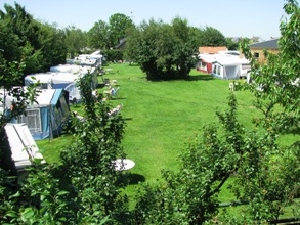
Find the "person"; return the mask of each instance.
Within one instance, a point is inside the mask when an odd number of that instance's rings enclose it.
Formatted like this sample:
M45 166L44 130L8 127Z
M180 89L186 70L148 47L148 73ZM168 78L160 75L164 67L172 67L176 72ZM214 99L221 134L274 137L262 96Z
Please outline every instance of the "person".
M114 108L112 108L108 114L110 117L115 115L118 114L121 109L123 105L124 104L120 104L118 105Z
M116 92L115 87L114 89L111 85L110 88L110 92L112 96L115 95L115 90Z

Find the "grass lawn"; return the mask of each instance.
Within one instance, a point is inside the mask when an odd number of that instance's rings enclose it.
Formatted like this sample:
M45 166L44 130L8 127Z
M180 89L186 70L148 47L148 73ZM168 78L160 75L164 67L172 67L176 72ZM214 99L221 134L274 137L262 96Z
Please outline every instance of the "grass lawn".
M186 142L189 138L193 138L196 134L200 134L204 125L217 122L215 114L216 109L222 110L227 108L227 99L229 92L228 85L230 81L215 79L210 75L205 75L201 74L195 70L191 71L189 79L184 81L171 81L153 82L147 81L138 66L126 64L110 64L109 67L113 69L113 73L103 75L103 78L108 78L111 80L116 80L120 86L118 94L119 98L111 101L113 105L124 104L121 113L126 122L125 135L123 142L123 146L128 158L134 161L136 165L130 172L135 179L132 184L128 186L126 190L129 196L133 195L138 181L143 181L154 184L161 177L161 170L175 170L178 168L177 157L184 147ZM57 161L59 151L65 147L72 141L72 137L68 136L62 136L52 140L48 140L36 141L44 156L45 160L51 163ZM250 94L244 91L235 91L238 100L239 110L239 120L243 123L246 128L251 126L251 119L259 114L251 104L252 98ZM221 193L220 199L225 202L229 201L232 197L225 188ZM72 105L72 109L81 112L81 106L74 107ZM101 76L98 81L102 81ZM102 92L104 88L98 90Z

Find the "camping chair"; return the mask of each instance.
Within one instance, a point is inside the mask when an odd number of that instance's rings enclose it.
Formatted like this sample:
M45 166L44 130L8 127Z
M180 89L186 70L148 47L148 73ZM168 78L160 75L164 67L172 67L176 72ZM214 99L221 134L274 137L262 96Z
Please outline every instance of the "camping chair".
M109 78L104 78L104 86L109 86L110 85L110 81Z
M118 98L118 92L120 88L121 87L117 87L115 90L113 87L112 91L113 89L112 93L112 97Z

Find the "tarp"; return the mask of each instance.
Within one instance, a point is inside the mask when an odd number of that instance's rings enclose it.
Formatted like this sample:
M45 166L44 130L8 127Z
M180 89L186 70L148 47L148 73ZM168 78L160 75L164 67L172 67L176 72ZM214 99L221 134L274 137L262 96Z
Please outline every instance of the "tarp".
M39 160L43 160L43 156L40 152L38 147L29 130L28 126L25 124L12 124L10 123L5 126L6 137L7 137L11 153L11 158L17 170L17 171L21 171L25 169L27 167L32 165L32 161L37 159Z

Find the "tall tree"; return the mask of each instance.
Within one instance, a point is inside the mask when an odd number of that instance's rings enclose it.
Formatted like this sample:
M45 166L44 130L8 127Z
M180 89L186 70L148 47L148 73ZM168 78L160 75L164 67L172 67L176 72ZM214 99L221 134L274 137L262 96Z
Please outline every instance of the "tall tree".
M151 18L148 22L143 21L138 28L130 30L127 37L128 43L127 41L125 52L126 56L140 64L142 71L145 72L147 79L180 79L185 78L188 76L193 60L193 55L195 51L194 44L194 39L189 35L191 31L187 24L187 20L178 17L173 20L171 25L165 24L162 20L156 21Z
M61 31L56 29L55 27L40 23L39 21L35 20L31 14L27 13L25 7L21 7L19 4L15 3L14 6L4 4L5 11L0 10L0 26L6 26L1 32L11 38L11 42L14 46L11 51L7 51L7 47L3 47L4 52L3 56L8 60L23 61L27 64L24 73L27 74L45 71L49 71L49 66L56 64L61 63L66 61L66 49L64 43L65 36ZM8 41L3 40L3 45L10 46L5 44ZM23 80L23 76L19 79Z
M200 37L200 46L226 46L226 40L222 33L216 29L211 27L206 27L203 31Z
M84 47L87 47L87 34L79 29L73 26L70 26L65 29L66 37L65 41L68 52L70 58L74 58L76 54L79 54Z
M110 28L108 24L104 21L102 20L98 20L98 21L94 23L94 25L88 32L88 43L89 47L96 49L103 49L110 48L110 36L111 38L110 32Z
M126 30L134 26L132 19L124 14L118 13L114 13L116 14L111 15L109 19L110 33L110 42L111 46L110 47L114 48L115 46L119 44L122 39L126 38Z

